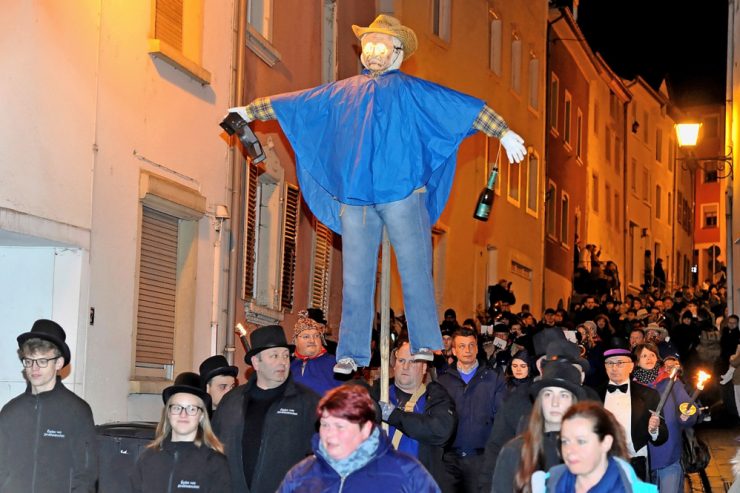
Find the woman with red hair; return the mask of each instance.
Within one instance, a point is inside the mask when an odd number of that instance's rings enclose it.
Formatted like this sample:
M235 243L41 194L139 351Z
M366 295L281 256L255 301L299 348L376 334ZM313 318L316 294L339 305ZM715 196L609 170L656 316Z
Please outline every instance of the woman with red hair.
M319 433L313 439L314 455L305 459L290 470L283 481L278 491L282 493L299 492L383 491L383 493L404 492L440 492L439 486L421 464L411 457L396 451L385 433L376 425L377 417L375 404L365 387L358 385L343 385L328 392L318 405L317 412L320 423Z

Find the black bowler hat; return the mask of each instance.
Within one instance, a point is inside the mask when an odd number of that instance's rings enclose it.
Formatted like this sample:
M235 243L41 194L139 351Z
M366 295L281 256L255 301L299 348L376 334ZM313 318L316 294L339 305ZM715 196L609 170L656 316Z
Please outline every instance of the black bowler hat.
M204 389L212 378L219 375L226 375L236 377L238 373L238 368L235 366L230 366L226 358L222 355L214 355L203 361L199 367L199 372L202 385Z
M544 367L547 363L558 360L568 360L570 363L579 365L585 373L590 370L590 362L581 356L579 346L571 342L566 339L550 341L546 348L545 360L543 360L542 366Z
M290 349L286 339L284 329L279 325L270 325L261 327L253 331L250 336L251 350L247 352L244 359L247 365L251 365L251 357L266 349L281 347Z
M212 400L209 394L202 389L200 376L198 374L191 372L183 372L178 375L175 380L174 385L165 388L162 393L162 397L165 405L173 395L179 393L188 393L196 396L202 399L206 410L210 412L212 404Z
M65 367L69 364L71 357L71 352L66 342L66 334L62 327L57 323L51 320L45 319L38 319L33 325L30 332L23 333L17 337L19 348L29 339L37 338L48 341L54 344L60 351L64 360Z
M574 367L570 362L563 360L549 362L550 363L542 368L542 375L536 379L531 385L529 390L530 398L535 399L540 391L544 388L549 387L557 387L566 389L575 395L579 400L583 400L586 396L585 390L581 384L581 372Z

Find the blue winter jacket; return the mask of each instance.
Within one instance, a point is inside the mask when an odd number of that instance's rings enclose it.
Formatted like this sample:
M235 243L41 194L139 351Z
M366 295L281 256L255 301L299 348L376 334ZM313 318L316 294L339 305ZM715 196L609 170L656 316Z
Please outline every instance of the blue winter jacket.
M465 451L483 450L491 433L495 416L501 406L502 401L507 392L504 377L494 370L484 366L479 366L473 378L466 385L456 368L450 368L448 372L438 378L438 382L445 388L453 399L458 416L458 423L457 432L451 447Z
M327 352L320 356L306 361L299 358L292 359L290 366L290 372L294 381L312 389L313 391L322 396L328 391L345 383L334 378L333 367L337 363L334 355Z
M313 442L314 455L305 459L293 467L288 473L279 488L277 493L341 493L368 492L372 491L386 493L441 493L440 489L432 477L416 459L395 450L385 432L381 430L375 456L367 464L342 478L318 453L319 445L319 434L314 435Z

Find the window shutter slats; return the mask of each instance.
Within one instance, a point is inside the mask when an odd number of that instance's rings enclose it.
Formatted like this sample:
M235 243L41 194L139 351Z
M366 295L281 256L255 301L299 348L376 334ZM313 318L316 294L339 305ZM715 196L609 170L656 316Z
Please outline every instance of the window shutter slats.
M174 340L178 226L178 218L158 212L143 206L141 238L136 347L136 363L171 364L173 360L173 344Z
M249 300L254 297L255 255L255 248L257 224L256 224L258 177L258 168L254 165L247 163L247 173L245 215L244 248L243 270L244 274L243 291L243 300Z
M315 221L315 236L311 283L310 306L320 308L326 313L328 313L328 296L333 234L329 228L319 221Z
M295 186L291 184L286 184L284 205L285 209L283 231L283 255L281 289L281 308L288 310L293 309L296 255L299 199L299 189Z
M156 0L155 28L155 37L163 41L182 52L183 44L183 0Z

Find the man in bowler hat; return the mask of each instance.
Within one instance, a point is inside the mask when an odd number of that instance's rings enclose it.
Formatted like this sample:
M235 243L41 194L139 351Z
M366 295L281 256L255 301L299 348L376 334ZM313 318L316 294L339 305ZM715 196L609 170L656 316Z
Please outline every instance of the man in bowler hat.
M290 372L290 352L283 328L277 325L259 327L251 335L251 349L245 354L245 362L255 370L247 382L224 396L213 417L213 429L224 445L230 468L234 493L273 493L291 467L312 453L310 441L316 429L316 412L319 396L308 388L293 381Z
M0 490L4 492L24 492L53 493L61 491L86 492L96 491L98 457L95 431L92 413L88 404L64 386L58 372L69 364L71 357L64 330L54 321L42 319L34 323L31 330L18 336L18 353L27 383L26 391L6 404L0 412Z
M223 355L215 355L208 358L202 362L199 368L199 374L202 385L211 398L211 410L215 411L224 395L236 386L236 377L239 369L235 366L231 366Z

